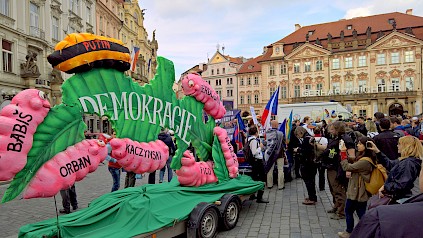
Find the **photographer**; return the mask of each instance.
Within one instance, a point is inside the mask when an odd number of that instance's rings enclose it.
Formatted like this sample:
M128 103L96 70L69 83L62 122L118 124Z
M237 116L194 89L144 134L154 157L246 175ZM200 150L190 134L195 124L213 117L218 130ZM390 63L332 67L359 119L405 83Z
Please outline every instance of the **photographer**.
M317 201L316 191L315 186L315 178L317 171L317 167L314 161L314 149L312 145L314 138L310 136L307 132L305 128L301 127L297 127L295 130L295 135L299 141L299 146L293 150L299 155L300 165L300 169L301 175L306 186L309 197L304 199L303 204L306 205L315 205Z

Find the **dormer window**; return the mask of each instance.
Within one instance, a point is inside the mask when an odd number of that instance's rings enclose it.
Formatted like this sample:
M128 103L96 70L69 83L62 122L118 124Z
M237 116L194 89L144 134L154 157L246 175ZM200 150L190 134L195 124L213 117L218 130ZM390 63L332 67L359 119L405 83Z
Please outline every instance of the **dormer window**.
M276 53L279 53L279 47L276 47L275 50Z
M313 31L309 31L308 34L309 36L313 35L314 31L313 29Z
M353 29L352 28L352 25L347 25L346 29L349 30Z
M390 18L388 21L389 24L394 24L392 23L396 20L394 18Z
M254 66L253 65L249 65L248 68L249 70L253 69Z

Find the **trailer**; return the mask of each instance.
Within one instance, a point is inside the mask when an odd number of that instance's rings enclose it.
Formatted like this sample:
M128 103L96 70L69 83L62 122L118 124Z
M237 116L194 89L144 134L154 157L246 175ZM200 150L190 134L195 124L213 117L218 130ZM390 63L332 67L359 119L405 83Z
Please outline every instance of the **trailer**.
M239 218L239 213L242 207L242 202L259 190L264 188L264 183L253 181L249 176L241 175L236 178L218 183L208 184L198 187L182 187L175 176L170 183L148 184L138 187L128 188L103 195L91 202L88 207L79 211L20 227L19 237L127 237L172 237L186 233L189 238L195 237L206 238L215 237L219 230L229 230L235 227Z
M336 120L340 115L344 119L350 118L352 115L347 109L337 102L311 102L307 103L283 104L278 106L277 117L278 122L282 123L286 117L287 119L292 111L294 121L296 119L301 120L306 116L310 116L314 121L318 116L321 119L329 120L327 119Z

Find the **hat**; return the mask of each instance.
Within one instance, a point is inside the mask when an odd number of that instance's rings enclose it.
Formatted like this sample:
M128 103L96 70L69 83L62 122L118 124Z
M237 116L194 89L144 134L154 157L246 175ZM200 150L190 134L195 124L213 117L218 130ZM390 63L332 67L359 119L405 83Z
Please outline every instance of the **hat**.
M412 121L418 121L419 120L418 117L412 117Z
M168 132L172 137L174 135L174 131L173 130L169 130Z

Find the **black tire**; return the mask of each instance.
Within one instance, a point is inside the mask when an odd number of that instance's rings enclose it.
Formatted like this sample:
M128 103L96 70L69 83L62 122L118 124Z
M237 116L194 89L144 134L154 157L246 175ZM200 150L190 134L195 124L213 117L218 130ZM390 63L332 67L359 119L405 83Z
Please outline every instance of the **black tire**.
M197 229L197 237L202 238L212 238L216 237L217 233L217 230L219 222L219 217L218 213L216 209L212 207L208 207L204 212L199 221L199 226Z
M219 207L219 209L221 213L221 229L224 230L230 230L234 228L236 226L239 219L239 215L241 208L241 202L238 196L230 194L225 194L221 199L221 203L222 201L221 207Z

